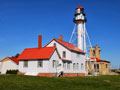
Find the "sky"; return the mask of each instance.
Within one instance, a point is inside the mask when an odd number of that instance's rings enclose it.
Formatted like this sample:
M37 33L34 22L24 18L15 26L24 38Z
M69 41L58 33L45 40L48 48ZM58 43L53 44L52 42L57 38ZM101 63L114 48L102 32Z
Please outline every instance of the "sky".
M59 38L59 35L63 35L64 42L65 41L69 41L74 25L73 21L75 10L80 4L83 8L84 7L87 19L86 28L93 46L98 45L101 49L101 59L110 61L111 63L111 67L114 68L119 68L120 64L120 58L119 60L120 52L120 36L120 5L120 0L0 0L0 60L8 56L13 56L18 53L20 53L26 48L33 48L38 46L38 35L41 34L43 38L42 39L42 46L46 45L48 42L54 38Z

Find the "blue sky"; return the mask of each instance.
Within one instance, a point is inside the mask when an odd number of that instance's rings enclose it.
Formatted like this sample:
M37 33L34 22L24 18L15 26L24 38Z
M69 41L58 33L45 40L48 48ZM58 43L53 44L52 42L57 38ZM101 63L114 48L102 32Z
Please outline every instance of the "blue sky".
M38 43L38 35L41 34L43 35L43 46L49 42L52 38L57 38L62 34L65 41L69 41L74 25L73 21L75 10L75 9L79 4L84 7L88 22L86 23L86 27L90 37L93 47L97 44L99 45L102 51L101 52L101 57L102 59L111 61L112 65L111 63L112 68L118 68L120 64L120 58L119 60L120 50L120 42L119 38L120 30L120 0L0 0L0 59L1 59L7 56L12 56L16 54L16 53L20 53L25 49L23 48L28 48L37 47Z

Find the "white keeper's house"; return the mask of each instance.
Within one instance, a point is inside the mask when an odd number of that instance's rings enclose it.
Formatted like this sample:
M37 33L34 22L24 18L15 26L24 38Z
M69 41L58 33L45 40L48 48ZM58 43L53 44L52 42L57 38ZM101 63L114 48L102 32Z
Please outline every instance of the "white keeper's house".
M63 41L62 37L61 35L59 39L54 39L49 42L46 46L42 47L42 37L43 36L39 35L38 46L38 48L30 48L24 49L24 50L18 58L19 60L19 74L27 75L42 76L85 76L85 52L84 52L77 47L70 43Z

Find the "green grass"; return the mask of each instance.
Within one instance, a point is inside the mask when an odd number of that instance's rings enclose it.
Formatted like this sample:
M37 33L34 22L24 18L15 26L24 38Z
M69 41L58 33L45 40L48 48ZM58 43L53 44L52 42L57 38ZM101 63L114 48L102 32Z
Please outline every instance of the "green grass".
M0 75L0 90L120 90L120 76L102 76L92 77L94 76L88 77L63 77L59 78L51 77L38 77L30 76L14 75Z

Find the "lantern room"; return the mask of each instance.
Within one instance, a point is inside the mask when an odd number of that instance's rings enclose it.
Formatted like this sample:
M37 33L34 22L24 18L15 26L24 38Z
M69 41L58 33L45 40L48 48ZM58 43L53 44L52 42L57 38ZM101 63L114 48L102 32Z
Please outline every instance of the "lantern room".
M84 8L80 5L76 8L75 17L73 20L75 24L76 22L76 24L82 22L86 22L85 13L84 12Z

